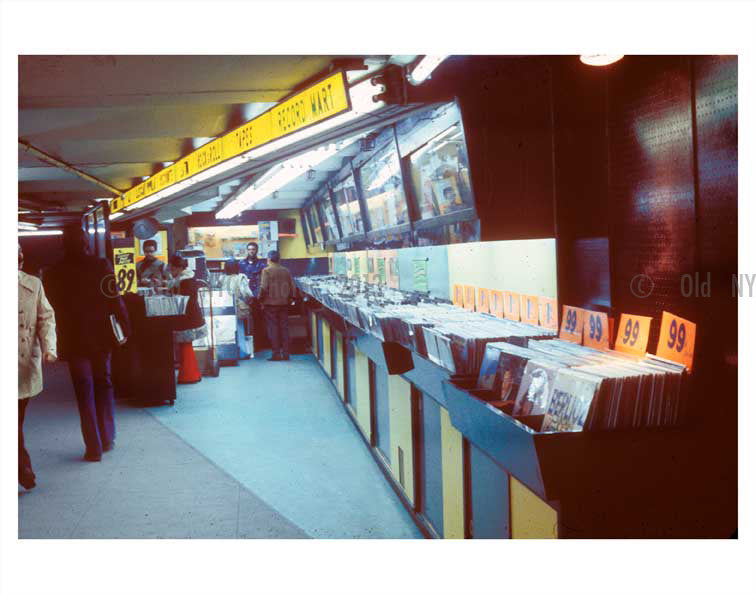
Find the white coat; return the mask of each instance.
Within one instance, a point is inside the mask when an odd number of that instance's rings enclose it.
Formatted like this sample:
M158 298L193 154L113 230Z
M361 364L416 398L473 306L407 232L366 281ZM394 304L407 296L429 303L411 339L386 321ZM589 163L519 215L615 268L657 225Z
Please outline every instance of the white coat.
M54 312L46 297L40 280L19 270L18 273L19 328L18 339L18 398L22 399L35 396L43 390L42 354L48 352L56 355L56 340Z

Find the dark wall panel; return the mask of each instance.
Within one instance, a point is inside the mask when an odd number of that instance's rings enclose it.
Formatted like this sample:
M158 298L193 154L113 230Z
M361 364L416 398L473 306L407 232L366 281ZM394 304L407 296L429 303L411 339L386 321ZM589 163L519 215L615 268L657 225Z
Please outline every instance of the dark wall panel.
M686 317L695 314L695 308L680 295L681 275L695 271L696 257L695 193L693 157L693 132L691 107L690 60L686 57L626 57L610 75L609 108L610 218L612 261L613 303L616 311L657 317L663 309ZM648 347L654 352L658 336L658 325L653 325ZM651 295L643 296L650 283L640 283L638 275L644 275L654 281Z

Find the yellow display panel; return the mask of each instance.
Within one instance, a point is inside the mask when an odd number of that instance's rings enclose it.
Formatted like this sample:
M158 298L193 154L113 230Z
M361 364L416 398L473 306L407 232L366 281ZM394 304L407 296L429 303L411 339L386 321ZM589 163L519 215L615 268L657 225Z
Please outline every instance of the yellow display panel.
M515 478L510 475L510 497L511 535L513 539L551 539L558 538L558 512L533 493Z
M388 389L389 393L389 412L391 455L390 457L391 471L410 501L414 504L414 475L413 452L411 391L411 384L399 375L389 375Z
M311 331L312 351L313 355L318 359L318 352L317 329L317 315L313 313L311 316Z
M147 179L111 201L109 210L116 212L166 188L226 160L270 142L281 138L351 109L346 79L343 71L338 71L289 98L238 128L208 143Z
M369 366L369 361L367 356L355 349L355 388L356 392L355 397L356 414L359 427L366 438L370 443L371 435L371 421Z
M346 393L345 391L344 364L343 347L342 334L339 332L334 330L334 336L336 355L336 360L334 363L336 366L336 372L337 388L343 400L345 398Z
M442 489L444 538L453 539L464 539L464 490L463 467L463 443L461 433L452 426L448 410L440 408L442 463Z
M323 367L327 375L331 378L332 370L331 354L332 356L330 337L331 339L330 325L324 318L322 323L323 341L323 355L322 359Z

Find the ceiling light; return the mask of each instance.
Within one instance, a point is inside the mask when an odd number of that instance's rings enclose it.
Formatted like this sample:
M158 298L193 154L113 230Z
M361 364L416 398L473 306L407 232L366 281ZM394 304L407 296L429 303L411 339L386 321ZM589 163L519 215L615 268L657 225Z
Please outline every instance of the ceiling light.
M618 61L624 57L624 55L593 54L580 55L580 61L587 65L594 66L605 66Z
M64 234L62 230L42 230L40 231L19 231L17 236L43 236L60 235Z
M414 85L419 85L425 81L437 67L439 65L449 56L446 55L425 55L412 70L408 78L409 82Z
M117 212L109 215L109 220L112 221L117 219L123 216L124 214L124 212Z
M38 225L37 225L33 223L22 221L18 221L18 229L21 230L34 230L38 229Z

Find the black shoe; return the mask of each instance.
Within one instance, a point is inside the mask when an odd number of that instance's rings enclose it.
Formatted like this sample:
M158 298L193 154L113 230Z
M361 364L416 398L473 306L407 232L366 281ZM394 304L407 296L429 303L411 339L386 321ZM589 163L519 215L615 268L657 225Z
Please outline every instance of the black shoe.
M84 460L86 461L93 462L97 462L101 461L101 454L97 454L88 452L86 452L84 456Z
M115 445L114 441L111 442L106 444L103 444L103 452L107 452L112 450L113 449Z
M268 361L279 361L283 360L280 356L276 355L271 356L273 357L268 358Z

